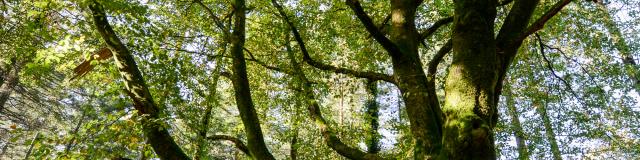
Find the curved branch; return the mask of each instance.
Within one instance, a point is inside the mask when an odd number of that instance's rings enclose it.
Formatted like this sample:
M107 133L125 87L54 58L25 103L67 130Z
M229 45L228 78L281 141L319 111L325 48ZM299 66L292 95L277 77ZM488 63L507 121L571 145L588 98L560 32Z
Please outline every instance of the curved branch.
M384 49L393 57L399 56L401 54L401 50L389 39L375 26L371 18L365 12L360 3L358 0L346 0L347 5L352 9L358 18L363 24L366 29L373 37L379 44L381 44Z
M438 107L440 107L439 101L437 96L436 95L435 74L436 76L437 68L438 66L446 54L450 52L452 49L452 39L449 39L440 49L429 62L428 64L427 83L426 81L427 91L428 95L432 95L428 96L431 106Z
M555 70L552 65L552 63L546 56L546 54L544 50L544 45L541 38L540 37L536 32L535 35L539 43L540 51L543 58L543 59L547 65L546 66L554 77L560 80L565 86L568 91L577 99L581 101L582 100L574 91L569 83L564 79L556 74Z
M300 34L298 30L295 26L290 20L284 11L284 9L274 0L272 0L273 5L276 7L279 13L287 24L288 24L294 36L294 38L298 44L303 54L303 61L307 62L310 65L316 68L323 70L331 71L337 73L345 74L360 78L367 78L373 80L382 80L391 83L396 84L395 79L390 75L373 72L367 71L363 72L345 68L337 67L313 60L309 54L303 39L302 39Z
M427 75L428 79L434 79L437 69L437 67L440 63L446 54L450 52L452 49L452 39L449 39L440 49L429 62L428 65L428 71Z
M283 73L290 74L292 74L290 70L288 70L281 68L269 65L266 63L255 58L255 57L252 52L245 48L243 48L244 51L248 53L250 58L246 59L247 60L255 63L259 65L268 69Z
M367 153L362 151L357 148L351 147L341 141L339 137L333 131L330 125L326 121L322 115L320 108L319 102L317 100L311 87L311 82L307 78L301 68L301 64L296 61L294 54L290 46L289 37L287 37L286 42L286 48L288 56L293 67L292 67L295 73L294 76L302 83L298 86L296 86L293 88L299 87L299 90L295 90L297 94L303 94L298 96L304 97L305 103L306 101L308 111L316 125L319 129L321 133L326 144L335 151L339 154L350 159L362 160L369 159L383 159L376 154ZM271 1L275 4L275 0Z
M437 21L430 27L424 31L424 32L420 34L420 40L422 41L433 34L434 33L441 27L454 21L452 16L450 17L444 18Z
M248 155L251 156L251 155L247 146L239 139L231 136L225 135L213 135L206 138L209 140L217 141L220 140L224 140L229 141L235 144L236 148Z

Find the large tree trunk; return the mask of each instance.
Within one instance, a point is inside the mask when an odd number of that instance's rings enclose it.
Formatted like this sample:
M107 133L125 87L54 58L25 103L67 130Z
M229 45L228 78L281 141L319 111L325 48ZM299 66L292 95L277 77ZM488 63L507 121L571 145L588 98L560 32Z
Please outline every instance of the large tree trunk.
M234 23L233 32L231 36L231 52L233 59L232 69L234 73L232 76L235 93L235 98L242 122L244 126L246 135L247 135L248 148L251 154L254 158L263 160L270 159L274 159L265 144L262 131L260 126L260 122L255 109L251 96L249 83L247 77L246 64L243 51L245 40L245 30L246 8L244 0L234 0Z
M494 37L494 19L496 15L496 0L455 0L455 10L453 34L453 58L446 81L445 88L446 95L443 109L446 119L444 126L443 137L444 147L442 155L450 159L495 159L494 140L493 134L495 106L494 91L498 76L498 63L496 55L496 43Z
M415 26L415 12L419 4L412 0L392 0L391 5L392 13L390 39L398 48L400 52L394 53L390 53L392 56L394 74L397 80L397 84L405 104L415 145L414 152L416 159L436 157L441 147L441 137L442 133L441 129L442 119L440 107L436 95L429 94L429 90L427 84L428 81L418 54L419 34Z
M148 119L142 122L143 130L148 142L154 149L157 155L162 159L190 159L176 143L170 134L167 128L155 121L160 117L161 108L156 106L143 78L132 55L126 46L120 40L109 24L103 6L96 1L92 1L88 8L91 10L95 26L102 38L113 53L114 61L120 74L124 81L125 90L129 96L134 102L134 106L140 115L148 115Z

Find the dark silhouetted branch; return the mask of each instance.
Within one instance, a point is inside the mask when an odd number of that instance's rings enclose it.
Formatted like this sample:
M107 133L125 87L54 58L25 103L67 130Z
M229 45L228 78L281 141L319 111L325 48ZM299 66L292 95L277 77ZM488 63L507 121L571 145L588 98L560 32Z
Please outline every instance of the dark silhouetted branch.
M530 35L533 34L539 30L543 28L546 23L568 4L573 0L563 0L559 2L558 2L552 6L550 10L546 12L543 16L538 19L531 25L527 28L525 32L520 35L515 41L521 41Z
M313 67L323 70L331 71L337 73L345 74L360 78L366 78L374 80L381 80L395 84L395 80L392 76L384 74L373 72L363 72L350 69L343 68L337 67L319 62L312 59L306 47L305 43L300 34L298 30L286 14L282 6L278 5L276 1L272 0L273 4L277 8L279 13L287 24L288 24L294 36L294 38L298 44L303 54L303 60Z
M384 33L379 30L378 29L374 24L371 18L365 12L360 3L358 0L346 0L347 4L356 15L358 18L363 24L366 29L373 37L392 57L398 56L401 54L401 50L389 39L386 37Z
M215 141L222 140L224 140L232 142L236 147L238 149L244 153L250 156L252 156L251 155L247 146L239 139L231 136L225 135L213 135L208 137L207 138L207 139Z

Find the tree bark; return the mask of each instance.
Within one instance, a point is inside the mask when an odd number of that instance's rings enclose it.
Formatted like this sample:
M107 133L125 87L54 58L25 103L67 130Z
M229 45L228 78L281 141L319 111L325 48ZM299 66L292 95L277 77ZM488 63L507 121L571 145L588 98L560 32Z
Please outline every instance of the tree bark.
M455 10L453 36L453 58L445 84L446 95L443 110L447 120L444 125L443 142L448 142L444 144L442 156L452 159L496 159L493 134L494 118L496 111L494 88L498 79L496 49L496 43L494 37L494 21L496 14L497 0L454 0Z
M167 128L155 121L160 117L161 108L155 105L150 93L132 55L126 46L120 40L109 24L103 6L96 1L92 1L89 7L92 13L94 24L97 30L100 34L102 38L113 53L113 58L118 70L124 81L125 91L134 102L134 107L140 115L148 115L148 119L142 122L144 132L148 142L154 149L157 155L162 159L190 159L176 143L170 134Z
M233 59L232 69L234 73L232 76L233 82L233 87L235 91L235 98L242 122L244 126L247 137L248 144L248 148L254 158L259 159L274 159L265 144L262 131L260 126L260 122L253 103L250 91L250 86L247 77L246 64L243 51L245 40L245 30L246 8L244 0L234 0L234 25L231 37L231 52Z
M367 90L370 95L370 99L366 103L366 119L369 124L369 130L366 141L367 149L368 153L376 154L380 151L379 142L379 135L378 131L379 127L378 117L379 119L379 105L376 100L377 96L377 82L369 80L367 82Z
M212 77L211 84L208 86L209 92L206 98L205 96L206 106L205 113L200 122L201 126L199 127L197 143L196 152L194 159L198 160L206 156L208 143L206 143L207 136L207 132L209 127L209 123L213 108L215 106L219 105L218 100L216 96L218 94L216 90L220 75L221 68L223 63L222 58L225 53L227 45L227 42L225 41L222 46L223 48L222 52L219 53L220 56L217 57L215 63L216 63L214 71L211 73L216 73Z
M528 147L527 149L526 139L522 126L519 119L519 114L515 105L515 99L513 93L510 89L511 87L507 85L504 90L506 94L504 96L506 99L506 106L508 110L508 113L511 119L511 127L513 131L514 136L516 140L516 143L519 155L518 154L518 159L523 160L528 160L529 158Z
M557 143L556 136L552 126L552 123L547 113L546 105L546 101L545 104L540 104L543 102L539 102L535 103L534 101L534 104L537 109L538 115L539 113L543 121L543 125L545 129L545 134L550 145L551 150L553 157L554 160L562 160L561 152Z
M428 84L428 79L423 69L423 65L420 59L418 52L419 43L422 39L415 26L415 16L417 7L420 5L421 1L409 0L391 0L391 30L389 39L376 28L357 0L347 0L347 3L357 16L374 39L388 52L392 59L395 80L404 100L415 145L414 150L414 155L416 159L429 159L437 157L438 153L441 148L442 126L442 112L435 94L429 94L436 92L430 92Z
M2 84L0 84L0 112L2 112L3 111L5 106L14 90L13 88L18 84L19 80L19 73L21 69L21 65L16 62L13 60L12 64L8 66L7 71L2 78L4 80Z

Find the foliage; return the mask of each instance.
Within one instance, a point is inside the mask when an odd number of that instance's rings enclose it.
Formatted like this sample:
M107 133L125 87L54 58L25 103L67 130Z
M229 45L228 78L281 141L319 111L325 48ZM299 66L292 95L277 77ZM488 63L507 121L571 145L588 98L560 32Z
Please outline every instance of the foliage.
M572 1L538 31L539 39L532 35L525 39L508 71L498 106L499 120L494 129L496 152L500 159L518 159L518 151L513 116L519 119L529 159L553 159L553 144L559 145L559 155L566 159L632 159L640 156L640 99L638 58L640 51L640 8L640 0L623 0L597 3L589 1ZM0 8L0 85L4 84L13 69L19 68L19 82L10 88L9 98L0 110L0 159L100 159L122 157L141 159L157 158L154 148L149 145L142 124L147 119L134 108L134 101L123 91L124 85L118 69L112 60L92 62L95 68L86 75L72 81L73 68L98 50L107 46L94 25L88 6L93 0L3 0ZM305 62L299 42L291 37L292 28L270 1L247 1L245 57L251 93L267 147L276 159L289 159L293 154L302 159L339 159L343 157L323 141L324 133L307 109L309 100L299 92L303 82L294 71L299 69L308 80L324 118L342 142L357 149L366 150L371 127L366 106L373 97L379 104L379 120L380 157L396 159L406 159L414 156L415 148L406 107L399 89L393 83L378 81L376 98L367 93L367 79L320 69ZM247 137L234 96L233 82L227 74L232 71L233 59L230 50L234 5L230 0L169 1L159 0L135 1L115 0L99 0L106 10L110 24L134 57L155 102L163 111L155 121L168 132L190 158L196 155L203 117L210 109L209 125L204 128L206 135L228 135L246 143ZM288 0L278 2L300 33L309 56L317 62L359 71L394 74L392 62L384 47L379 45L344 1L332 0ZM439 20L454 15L453 1L424 1L417 9L416 27L422 32ZM425 73L429 63L452 36L453 26L448 23L426 38L418 53ZM250 159L231 140L207 140L204 159ZM389 34L391 26L385 19L392 12L388 1L363 1L363 8L382 32ZM443 58L435 75L435 91L440 103L444 104L446 78L453 57L449 54ZM533 17L543 16L557 1L541 0L540 5L533 13ZM497 6L496 26L503 24L512 4ZM515 113L512 117L508 107L515 107ZM290 60L302 63L297 68ZM287 55L288 51L295 53L293 59ZM545 129L545 121L551 124Z

